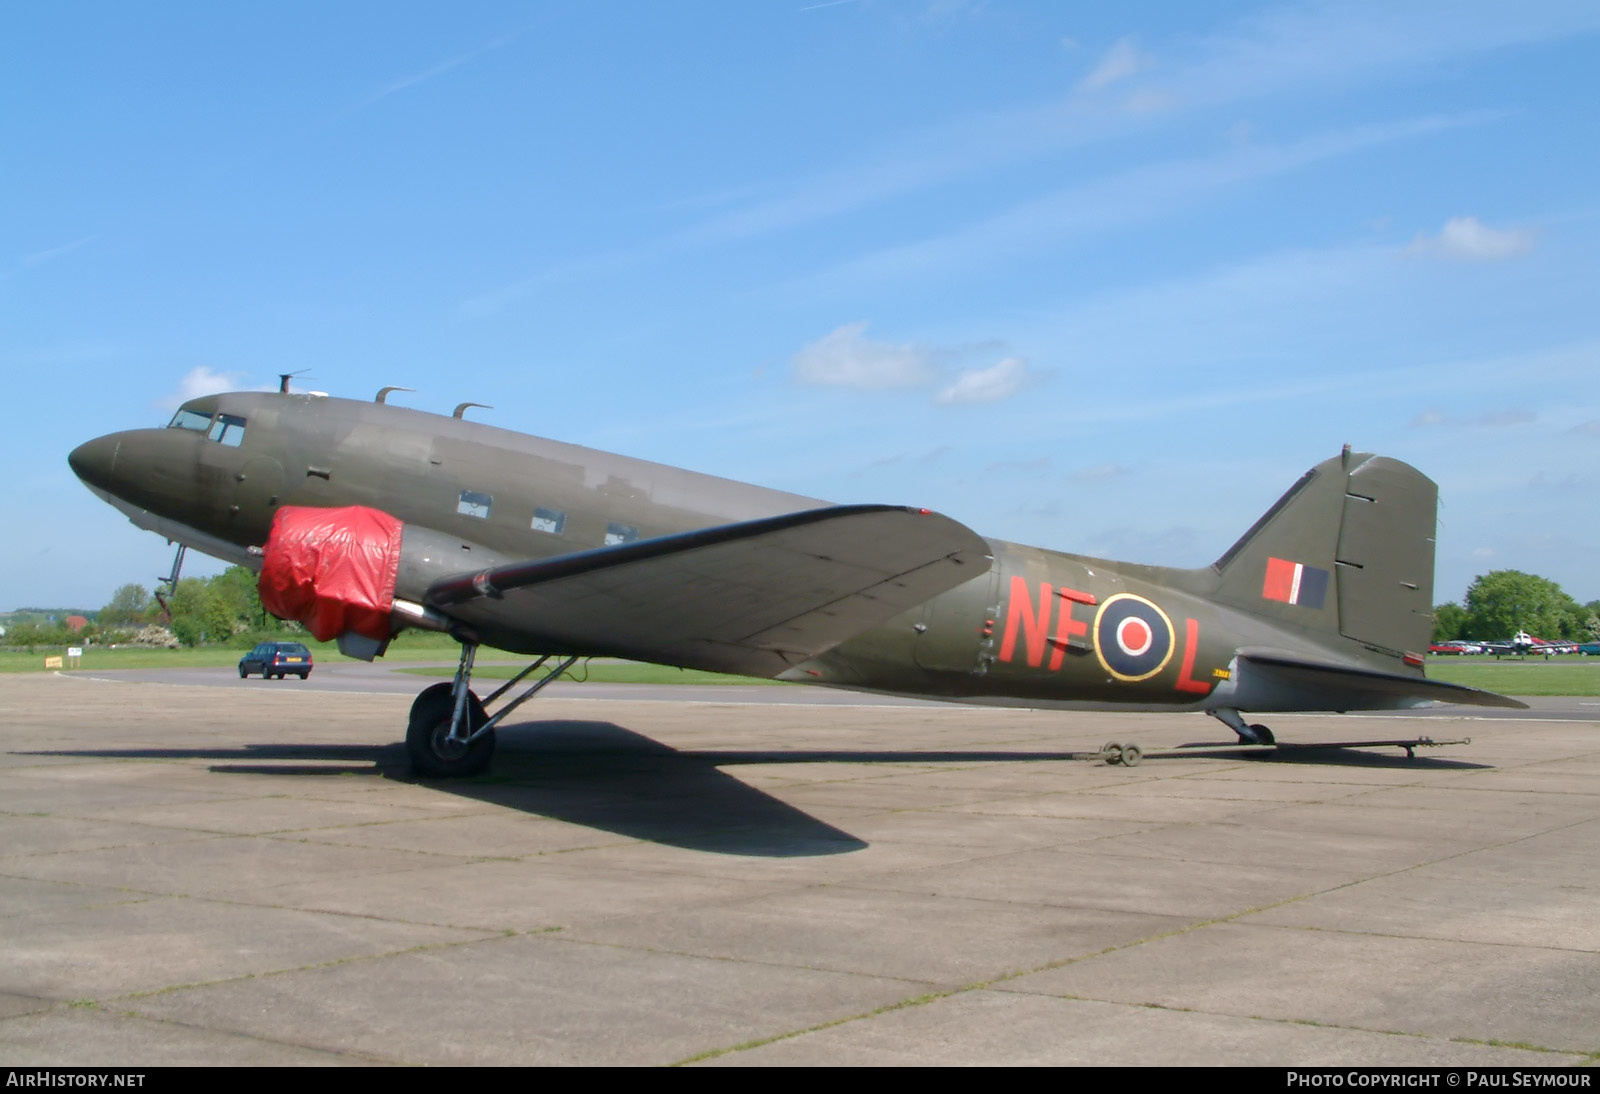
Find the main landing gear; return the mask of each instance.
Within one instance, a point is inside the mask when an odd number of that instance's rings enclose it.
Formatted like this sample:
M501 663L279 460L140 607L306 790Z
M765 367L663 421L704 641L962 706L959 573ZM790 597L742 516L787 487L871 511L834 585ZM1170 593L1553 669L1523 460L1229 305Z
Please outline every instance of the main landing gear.
M1238 710L1224 708L1205 711L1235 731L1239 738L1239 743L1247 745L1275 745L1275 738L1272 732L1267 726L1260 724L1247 724Z
M539 692L576 662L577 656L565 657L522 693L491 716L484 709L552 659L552 655L543 655L482 701L469 688L478 641L457 634L463 649L453 682L434 684L423 691L412 704L406 740L407 750L414 772L428 778L467 777L483 773L492 761L496 744L495 729L505 716Z

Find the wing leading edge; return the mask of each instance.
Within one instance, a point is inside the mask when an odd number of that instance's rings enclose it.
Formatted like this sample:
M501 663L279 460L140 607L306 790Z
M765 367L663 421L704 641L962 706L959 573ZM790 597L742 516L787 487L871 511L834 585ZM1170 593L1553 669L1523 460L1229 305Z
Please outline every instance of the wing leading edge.
M978 575L990 564L988 543L961 523L923 509L874 505L828 507L450 576L435 582L426 593L426 603L482 631L495 644L524 651L608 655L718 671L773 676Z

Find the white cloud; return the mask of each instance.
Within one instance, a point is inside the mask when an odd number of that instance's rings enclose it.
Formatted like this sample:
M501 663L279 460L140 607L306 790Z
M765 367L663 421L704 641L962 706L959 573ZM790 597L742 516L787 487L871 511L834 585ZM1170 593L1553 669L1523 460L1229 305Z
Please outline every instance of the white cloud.
M1521 409L1509 409L1501 411L1488 412L1480 416L1474 423L1480 427L1497 428L1533 423L1538 418L1533 412Z
M1004 460L991 462L984 467L984 473L990 475L1000 473L1012 474L1023 473L1046 473L1052 469L1052 459L1047 455L1025 460Z
M1443 427L1457 427L1502 428L1533 423L1537 418L1536 414L1525 409L1512 408L1505 410L1486 412L1474 418L1468 419L1454 417L1433 409L1426 410L1416 416L1409 424L1412 428Z
M1413 79L1418 72L1511 46L1565 39L1600 30L1600 6L1579 2L1544 8L1482 0L1420 0L1399 4L1371 0L1365 3L1277 5L1210 32L1162 43L1164 92L1143 92L1124 98L1088 94L1126 78L1150 61L1124 38L1073 91L1062 96L984 112L964 111L940 124L902 134L867 159L830 165L800 177L747 188L732 208L692 227L607 255L595 264L581 258L467 301L462 310L479 318L554 281L586 280L688 248L742 241L829 219L962 178L1077 147L1127 137L1129 116L1178 103L1193 109L1263 101L1270 104L1325 85L1340 89ZM379 91L381 97L413 79ZM1064 49L1078 44L1062 38Z
M1116 42L1097 66L1078 85L1085 90L1097 90L1135 75L1152 67L1155 61L1151 56L1140 51L1131 38L1123 38Z
M864 286L893 282L904 285L915 278L942 279L1044 250L1060 248L1067 240L1103 234L1121 226L1170 215L1245 184L1302 170L1315 164L1489 120L1490 114L1422 117L1320 133L1281 144L1238 143L1213 154L1148 163L1043 194L940 235L867 252L788 284L834 295L859 293Z
M1102 557L1179 566L1204 564L1204 537L1193 527L1179 525L1155 530L1144 526L1125 526L1105 529L1088 536L1086 544L1089 551Z
M176 391L168 395L161 401L163 406L173 408L191 399L220 392L244 390L267 390L263 388L247 388L240 373L214 371L206 366L199 366L186 373L180 380Z
M26 267L30 267L38 265L83 247L95 241L99 236L91 235L66 244L24 256L21 264Z
M928 350L911 343L899 345L866 338L867 321L857 321L840 327L817 341L808 344L793 358L792 367L797 378L808 384L867 390L923 386L934 382L937 376Z
M394 81L372 93L348 113L367 107L386 97L444 74L470 61L514 42L529 29L529 25L524 25L498 37L479 47L449 58L419 73Z
M1475 217L1467 216L1449 219L1437 236L1419 235L1407 249L1408 254L1428 255L1458 261L1495 261L1517 256L1531 251L1534 245L1533 232L1517 229L1497 229L1484 224Z
M1070 477L1075 482L1089 482L1104 481L1123 477L1129 474L1128 469L1118 464L1109 462L1096 465L1073 472Z
M1019 357L1008 357L987 368L965 370L959 374L953 383L939 391L935 397L937 402L947 405L976 404L1000 401L1015 394L1034 377L1025 360Z

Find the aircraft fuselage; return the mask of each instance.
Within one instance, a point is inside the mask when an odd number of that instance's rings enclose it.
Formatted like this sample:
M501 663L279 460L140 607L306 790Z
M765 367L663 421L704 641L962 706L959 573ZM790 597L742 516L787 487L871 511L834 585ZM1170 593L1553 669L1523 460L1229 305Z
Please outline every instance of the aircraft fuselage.
M111 434L82 445L70 458L79 477L141 525L220 557L252 564L281 506L370 506L406 522L408 550L394 595L420 602L431 582L449 574L822 507L819 500L397 406L306 395L235 393L192 400L171 427ZM1426 632L1401 613L1399 639L1390 626L1327 623L1341 593L1329 568L1295 567L1278 595L1271 557L1246 579L1243 597L1218 567L1184 570L1114 562L989 539L990 566L971 580L782 673L785 680L1002 705L1190 709L1327 709L1415 705L1417 699L1327 698L1259 679L1242 690L1236 661L1241 650L1263 649L1387 673L1422 674L1404 655L1426 645ZM522 653L606 654L604 648L546 650L513 625L482 629L483 643ZM1425 613L1431 590L1431 537L1425 589L1401 579ZM1307 536L1341 537L1336 500L1332 528L1314 528ZM1352 593L1350 619L1365 610Z

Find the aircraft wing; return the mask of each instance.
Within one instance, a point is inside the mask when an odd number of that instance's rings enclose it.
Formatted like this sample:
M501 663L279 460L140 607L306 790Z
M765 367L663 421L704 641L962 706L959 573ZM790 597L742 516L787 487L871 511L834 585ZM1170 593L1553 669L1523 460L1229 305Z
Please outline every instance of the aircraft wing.
M1500 694L1442 681L1333 664L1269 650L1240 650L1239 660L1248 664L1251 670L1277 683L1304 692L1338 696L1350 704L1338 709L1368 709L1388 707L1392 700L1416 699L1468 705L1525 709L1528 704Z
M489 643L521 651L614 656L742 674L773 676L982 573L990 565L988 543L962 524L927 510L874 505L831 507L705 529L448 577L434 582L424 598L431 607L479 629Z

